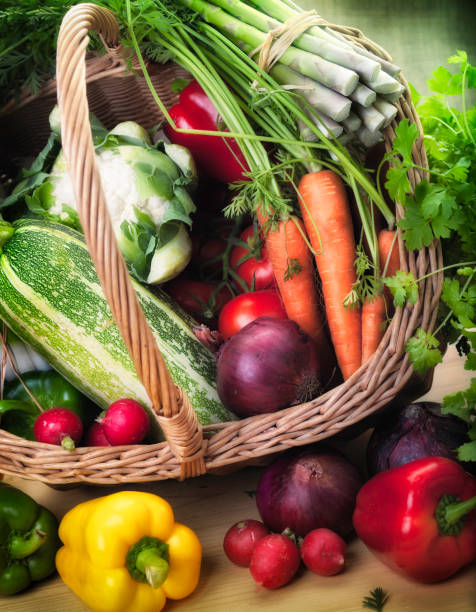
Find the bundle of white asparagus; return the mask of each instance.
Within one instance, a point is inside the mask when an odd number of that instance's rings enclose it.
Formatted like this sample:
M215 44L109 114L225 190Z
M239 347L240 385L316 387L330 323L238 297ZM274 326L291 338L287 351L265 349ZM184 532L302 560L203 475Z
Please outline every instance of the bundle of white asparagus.
M368 148L382 139L382 130L394 120L397 114L395 103L406 89L397 78L400 72L399 67L362 47L326 25L315 11L305 11L289 0L180 0L184 5L201 14L204 20L218 29L248 54L255 56L259 54L259 62L281 86L292 89L302 95L312 109L309 114L321 131L327 136L331 135L344 141L356 138ZM312 131L301 125L301 137L305 140L316 138Z

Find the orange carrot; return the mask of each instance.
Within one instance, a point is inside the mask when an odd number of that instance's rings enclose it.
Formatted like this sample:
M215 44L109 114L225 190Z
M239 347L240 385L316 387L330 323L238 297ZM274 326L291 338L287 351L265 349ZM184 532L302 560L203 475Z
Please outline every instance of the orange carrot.
M355 261L356 251L351 214L343 181L331 169L305 174L299 184L299 201L306 230L314 250L317 267L321 279L328 324L338 363L344 378L351 376L361 365L361 312L359 308L351 310L345 308L343 302L356 281Z
M313 340L317 346L321 355L325 360L330 358L331 352L329 343L326 333L324 320L319 306L314 267L311 253L304 238L305 230L301 221L295 217L278 222L275 227L265 228L265 239L268 256L271 262L278 287L288 317L296 322ZM262 227L266 225L267 218L258 211L258 219Z
M387 310L385 297L383 293L365 300L362 307L362 364L366 362L375 352L384 334L384 326Z
M366 300L363 305L362 310L362 364L374 354L384 334L384 325L387 314L391 314L392 306L391 294L386 286L383 293L377 296L372 300ZM389 277L394 275L400 267L398 244L395 238L395 231L383 229L379 232L378 237L379 256L381 272L383 274L386 265L385 275Z
M382 229L378 235L378 243L381 272L383 273L386 265L385 276L390 277L394 275L400 268L400 262L398 242L395 236L395 230L390 230Z
M400 268L400 262L398 242L396 238L396 234L395 230L381 230L378 235L378 242L379 254L381 273L383 274L385 269L385 276L388 277L394 276ZM384 293L387 306L387 311L390 316L392 315L394 309L392 295L389 287L384 287Z

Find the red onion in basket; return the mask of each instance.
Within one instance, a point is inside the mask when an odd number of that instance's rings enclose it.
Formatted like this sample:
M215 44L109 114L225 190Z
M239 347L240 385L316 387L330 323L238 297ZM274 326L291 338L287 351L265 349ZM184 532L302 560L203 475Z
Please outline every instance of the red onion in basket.
M320 373L321 369L316 348L309 336L302 331L296 323L288 319L281 319L269 317L259 317L244 327L221 346L217 357L217 388L220 399L227 408L239 416L248 416L276 411L294 404L298 404L317 396L321 388Z
M321 445L314 445L301 449L288 451L269 466L262 475L259 481L256 493L257 507L263 521L272 531L281 532L288 528L298 536L304 536L312 530L319 528L327 528L344 537L352 531L352 517L357 493L363 483L361 475L357 468L340 452Z

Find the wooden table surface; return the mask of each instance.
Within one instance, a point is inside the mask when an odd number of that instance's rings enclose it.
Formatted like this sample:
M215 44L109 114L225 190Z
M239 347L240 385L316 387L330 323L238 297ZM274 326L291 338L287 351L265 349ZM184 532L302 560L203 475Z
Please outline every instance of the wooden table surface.
M228 561L222 550L222 542L225 532L233 523L246 518L259 518L253 495L262 468L246 468L239 472L224 476L206 476L184 482L166 481L150 485L130 485L124 488L154 492L167 499L173 506L177 520L193 528L201 540L204 555L200 582L195 592L185 600L167 603L165 610L187 612L212 611L241 612L248 610L279 612L299 609L306 612L351 612L363 610L362 599L375 587L382 586L390 596L384 612L465 612L476 611L476 563L471 565L447 581L434 585L422 585L406 579L390 571L370 553L358 539L354 538L349 544L345 570L338 576L323 578L304 570L288 585L275 591L257 589L247 569L239 568ZM0 611L5 612L49 612L53 610L73 612L86 612L90 609L66 587L56 575L23 593L13 597L0 599ZM61 517L71 507L85 500L118 491L120 487L104 487L82 486L67 490L55 490L44 484L7 476L6 481L24 490ZM471 374L464 371L454 349L447 351L444 362L436 370L432 390L423 398L437 401L451 391L464 388ZM344 446L345 451L359 463L368 433Z

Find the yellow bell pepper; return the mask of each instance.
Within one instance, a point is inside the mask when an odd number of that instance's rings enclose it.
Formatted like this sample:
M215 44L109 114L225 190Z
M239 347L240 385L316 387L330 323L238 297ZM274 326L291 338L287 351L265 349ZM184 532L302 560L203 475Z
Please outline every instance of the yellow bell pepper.
M56 567L65 584L95 612L157 612L163 608L167 598L178 599L186 597L196 588L199 578L202 552L198 537L190 528L175 522L171 505L159 496L150 493L134 491L123 491L81 503L66 513L60 524L59 535L63 545L56 555Z

